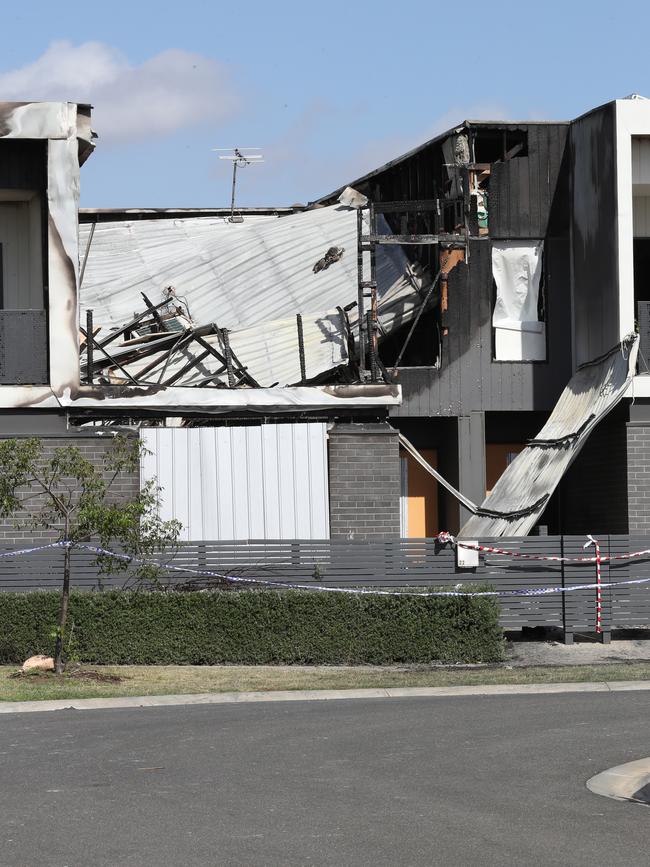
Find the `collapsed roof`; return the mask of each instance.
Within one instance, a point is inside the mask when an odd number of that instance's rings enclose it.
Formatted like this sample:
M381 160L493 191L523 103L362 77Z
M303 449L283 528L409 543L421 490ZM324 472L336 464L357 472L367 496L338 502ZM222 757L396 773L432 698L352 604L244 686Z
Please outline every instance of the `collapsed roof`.
M354 361L351 357L359 281L357 255L357 209L339 204L284 216L248 216L239 224L220 217L102 222L80 225L80 255L85 264L80 292L81 312L92 308L96 345L91 364L105 382L209 387L290 385L325 380ZM379 332L387 333L411 320L420 304L425 282L399 246L383 246L377 251L376 270ZM160 327L143 331L137 324L125 331L124 327L148 307ZM304 343L304 371L302 367L296 314L301 314ZM229 350L234 361L232 375L224 360ZM111 338L110 351L100 349Z

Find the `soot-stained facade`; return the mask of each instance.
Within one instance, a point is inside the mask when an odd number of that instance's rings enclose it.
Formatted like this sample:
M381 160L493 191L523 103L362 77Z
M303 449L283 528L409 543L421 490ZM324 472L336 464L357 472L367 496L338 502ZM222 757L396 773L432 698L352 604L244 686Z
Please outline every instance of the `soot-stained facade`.
M650 268L650 101L634 96L599 107L571 122L526 123L466 122L350 184L379 208L382 202L404 202L392 230L411 234L439 233L435 243L408 246L411 259L442 275L414 332L409 326L386 337L379 351L388 369L402 353L392 379L402 387L402 403L390 410L391 424L408 438L435 469L475 503L481 504L503 473L541 429L579 366L598 359L628 337L620 352L632 346L630 335L640 330L639 365L617 387L618 408L598 426L572 464L566 478L547 488L549 496L536 523L545 532L625 532L647 528L645 466L650 370ZM468 519L468 511L403 450L402 461L402 534L413 536L430 535L440 529L458 531ZM511 296L522 290L536 292L534 307L516 321L502 319L503 307L518 314ZM452 236L464 237L464 249L453 252L451 267L444 265ZM542 260L534 280L531 248ZM434 213L418 209L429 201L436 207ZM579 394L571 411L579 415ZM321 201L334 201L340 190Z
M571 443L576 456L564 479L552 478L529 523L552 532L629 532L646 530L649 492L644 461L650 439L650 194L650 101L634 97L610 103L569 122L466 122L307 206L245 210L235 222L227 210L107 211L78 209L79 169L94 147L89 107L65 103L0 103L0 435L88 436L94 424L184 428L167 443L174 468L168 483L182 493L186 474L203 482L213 471L234 499L216 507L244 509L235 474L246 474L241 489L258 498L260 517L241 526L275 526L267 514L287 506L305 471L309 490L329 499L329 514L312 523L338 537L432 536L443 528L456 533L517 462L558 405L566 407L552 449ZM637 330L640 344L637 376L601 360L613 347L635 359ZM570 393L579 366L596 361L604 373L591 376L589 394ZM195 427L238 427L237 436L194 437ZM208 518L195 524L207 539L217 537ZM171 518L177 497L173 490L165 507ZM243 432L243 426L262 426L260 437ZM442 475L452 490L434 481L430 468ZM231 451L247 443L245 460ZM574 432L570 417L583 420Z

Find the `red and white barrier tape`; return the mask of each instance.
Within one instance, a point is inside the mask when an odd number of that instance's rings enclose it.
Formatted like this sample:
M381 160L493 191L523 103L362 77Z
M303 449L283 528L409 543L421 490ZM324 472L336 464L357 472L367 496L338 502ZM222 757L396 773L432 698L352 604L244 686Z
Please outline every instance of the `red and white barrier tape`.
M597 581L596 586L596 633L602 633L602 595L601 572L601 563L600 544L593 536L589 535L588 540L583 547L584 549L594 544L595 550L596 574Z
M537 561L564 562L595 563L597 559L595 556L589 557L570 557L555 555L544 555L528 554L521 552L457 540L453 535L445 531L441 531L435 538L442 544L449 543L455 546L486 553L498 554L515 558ZM650 548L638 551L614 555L600 555L600 563L623 560L650 555Z

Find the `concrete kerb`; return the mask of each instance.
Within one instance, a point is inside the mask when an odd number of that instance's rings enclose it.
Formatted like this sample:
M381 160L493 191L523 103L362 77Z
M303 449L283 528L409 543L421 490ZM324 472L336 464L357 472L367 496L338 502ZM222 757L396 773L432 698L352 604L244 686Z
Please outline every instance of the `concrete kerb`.
M555 695L565 693L594 693L628 691L650 691L650 681L592 682L528 684L501 684L437 687L389 688L323 690L297 690L211 693L182 695L134 696L106 698L68 699L41 701L0 702L0 714L75 710L113 709L266 702L316 701L339 700L403 698L439 698L473 696Z

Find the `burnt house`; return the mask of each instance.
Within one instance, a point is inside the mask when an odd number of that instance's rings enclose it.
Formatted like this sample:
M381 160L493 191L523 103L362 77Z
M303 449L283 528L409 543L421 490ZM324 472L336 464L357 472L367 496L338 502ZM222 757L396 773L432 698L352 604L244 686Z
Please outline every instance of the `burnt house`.
M557 429L561 453L572 436L582 450L564 458L537 492L547 496L534 521L550 532L636 532L648 528L644 483L648 384L647 294L649 273L648 174L650 167L650 101L634 96L604 105L571 122L466 122L352 183L380 211L386 201L391 231L407 242L408 256L441 276L414 329L407 323L383 339L378 353L402 390L402 404L389 410L391 425L405 435L435 468L468 498L480 505L527 444L539 442L539 434L576 371L611 351L634 353L633 333L640 333L638 364L633 370L624 364L616 387L620 403L605 418L596 406L598 392L612 387L612 381L592 383L586 414L575 398L565 430ZM468 521L470 514L456 497L435 483L411 454L402 450L402 534L427 537L442 529L500 535L504 527ZM504 502L528 504L539 467L525 465L495 509L503 511ZM519 307L512 299L523 290L528 296ZM337 198L338 191L320 201L327 203Z
M71 437L98 457L107 428L137 430L151 450L141 476L158 475L165 489L163 509L183 522L187 539L431 536L443 528L469 537L536 532L633 532L647 529L645 463L650 437L650 379L645 375L650 339L650 101L633 97L612 102L570 122L465 122L305 207L244 209L233 222L227 210L78 210L79 169L94 147L89 107L62 103L0 104L0 240L3 308L0 312L0 413L3 436L39 435L54 443Z

